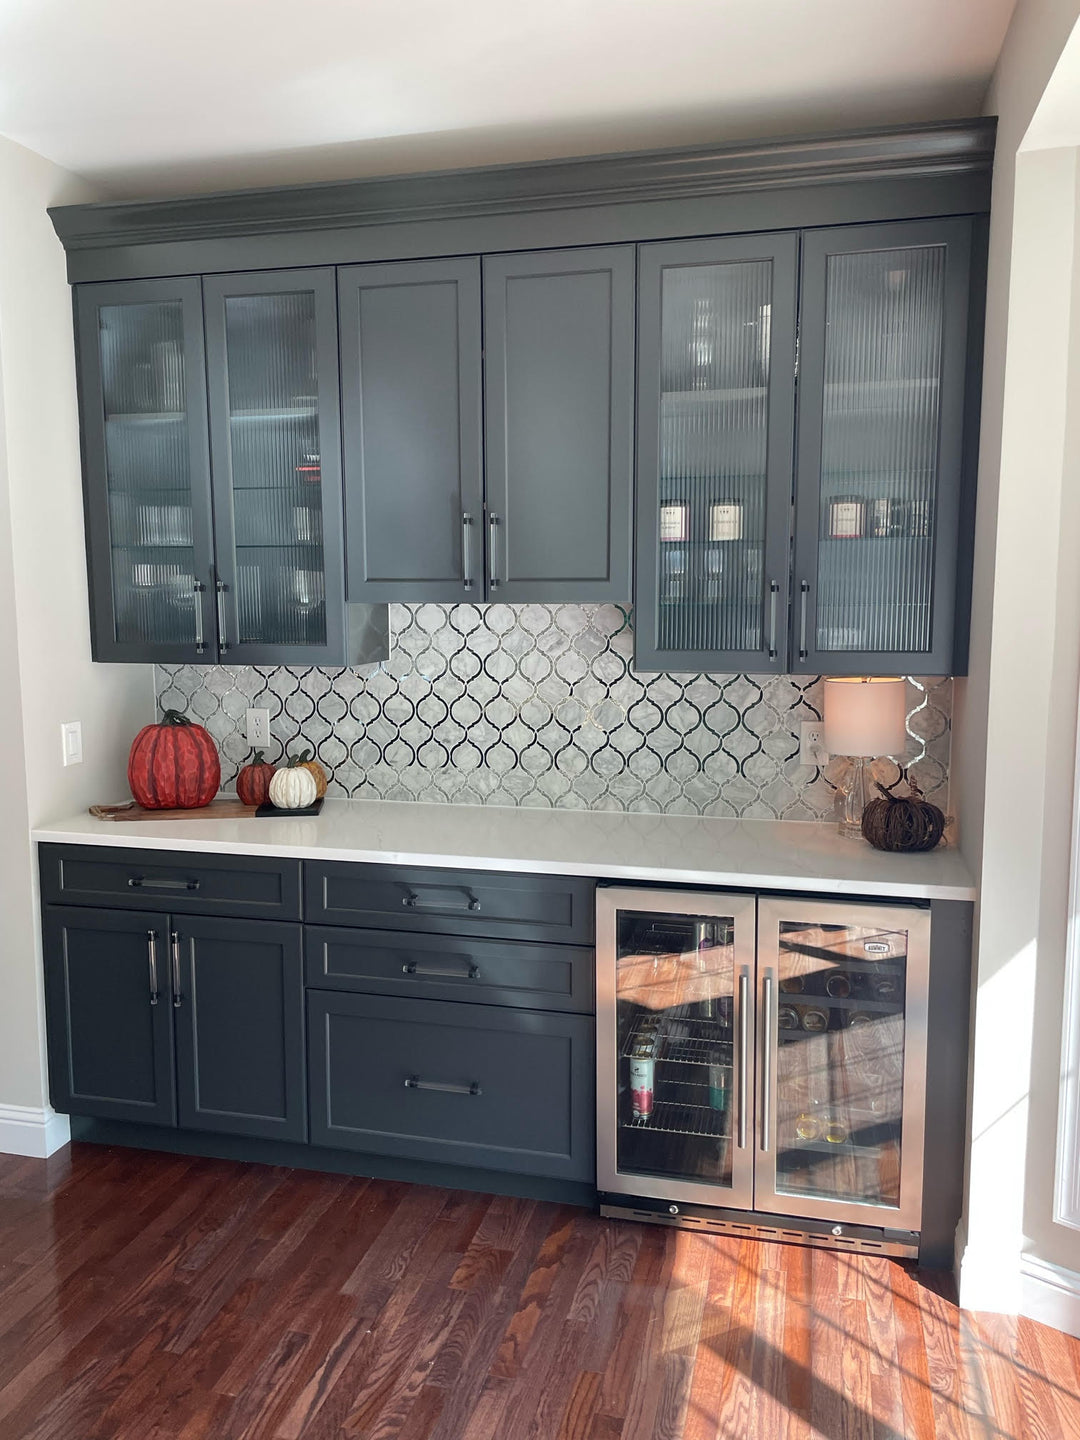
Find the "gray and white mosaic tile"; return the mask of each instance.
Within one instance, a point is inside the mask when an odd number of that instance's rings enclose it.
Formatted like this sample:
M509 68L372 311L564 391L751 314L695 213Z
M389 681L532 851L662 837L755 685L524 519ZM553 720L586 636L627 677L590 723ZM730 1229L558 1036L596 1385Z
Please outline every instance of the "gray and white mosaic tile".
M444 605L390 606L393 649L389 661L355 670L302 667L160 666L155 674L158 706L179 709L206 726L219 744L226 787L250 754L244 735L245 710L253 705L271 710L272 761L287 748L313 748L329 775L329 793L359 798L817 820L832 817L843 761L833 762L827 773L798 763L800 722L821 717L820 677L634 673L631 612L615 605ZM929 797L947 808L952 681L911 679L909 683L909 771ZM895 779L895 765L877 761L883 779Z

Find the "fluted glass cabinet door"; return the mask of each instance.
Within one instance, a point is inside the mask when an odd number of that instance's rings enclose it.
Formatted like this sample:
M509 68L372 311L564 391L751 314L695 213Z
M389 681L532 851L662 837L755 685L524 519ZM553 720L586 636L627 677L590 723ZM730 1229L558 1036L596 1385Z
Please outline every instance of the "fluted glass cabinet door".
M89 539L93 654L96 660L194 661L214 658L211 582L210 491L200 286L197 278L80 286L77 291L80 389L86 480L86 514Z
M635 663L640 670L783 671L786 667L795 351L797 238L792 234L645 245L639 251L639 330L636 620Z
M963 486L963 432L971 231L968 220L945 220L811 232L804 237L799 396L795 628L796 670L814 673L952 673L959 518Z
M333 269L206 277L204 282L217 561L216 602L220 656L229 663L344 663L344 581L335 282Z

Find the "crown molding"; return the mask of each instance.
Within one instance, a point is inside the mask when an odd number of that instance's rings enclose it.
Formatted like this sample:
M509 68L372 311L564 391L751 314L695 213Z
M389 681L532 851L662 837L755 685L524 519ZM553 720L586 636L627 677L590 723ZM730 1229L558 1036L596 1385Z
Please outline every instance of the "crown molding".
M689 149L673 149L278 188L265 188L168 199L52 207L48 213L67 252L158 243L244 237L425 221L485 217L630 202L687 200L798 186L835 184L858 179L904 179L989 174L993 159L996 120L987 118Z

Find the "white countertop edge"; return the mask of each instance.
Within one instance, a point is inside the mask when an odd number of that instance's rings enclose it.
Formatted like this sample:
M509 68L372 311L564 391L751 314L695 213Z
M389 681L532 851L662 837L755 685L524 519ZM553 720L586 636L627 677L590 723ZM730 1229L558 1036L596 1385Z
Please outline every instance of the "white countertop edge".
M977 894L974 884L959 882L959 875L942 882L900 879L888 874L870 878L802 872L779 861L775 869L757 868L744 870L725 868L722 862L713 868L658 861L631 863L599 860L594 857L566 858L508 853L497 855L416 848L379 848L321 843L316 839L300 844L274 840L275 828L287 825L319 828L320 818L292 821L273 819L238 822L259 825L265 837L257 840L216 839L212 836L147 833L149 824L97 821L88 816L33 829L34 842L290 858L467 870L587 877L605 881L643 882L865 897L973 902ZM211 830L226 822L214 821L157 822L161 825L199 825ZM955 852L944 852L951 863L967 879L965 867ZM886 861L926 860L930 857L879 856L884 870ZM866 860L866 854L853 853L853 861Z

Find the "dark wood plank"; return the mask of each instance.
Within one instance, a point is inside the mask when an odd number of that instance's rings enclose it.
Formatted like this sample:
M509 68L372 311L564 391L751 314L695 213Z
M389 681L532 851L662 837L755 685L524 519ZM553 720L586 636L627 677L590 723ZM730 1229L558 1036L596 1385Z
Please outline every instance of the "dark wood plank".
M606 1220L570 1207L379 1181L77 1145L49 1163L0 1156L0 1435L26 1440L572 1440L719 1440L747 1436L802 1440L1080 1440L1080 1342L1029 1321L960 1313L948 1281L875 1256L828 1252Z

